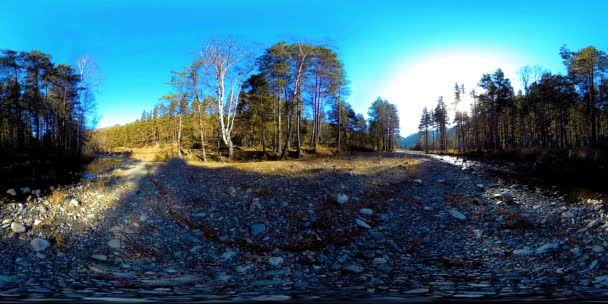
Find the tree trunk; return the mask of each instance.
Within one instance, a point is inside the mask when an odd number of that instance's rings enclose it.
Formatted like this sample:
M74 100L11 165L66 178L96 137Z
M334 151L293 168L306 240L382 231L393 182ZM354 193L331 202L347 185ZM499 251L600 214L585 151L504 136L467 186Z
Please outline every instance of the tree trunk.
M204 136L204 124L202 118L202 111L201 106L199 101L198 108L199 130L200 131L201 145L203 157L203 161L206 162L206 154Z
M176 140L177 146L177 150L178 156L179 158L183 158L183 156L181 152L181 145L182 127L182 114L180 114L179 117L178 129L177 142Z

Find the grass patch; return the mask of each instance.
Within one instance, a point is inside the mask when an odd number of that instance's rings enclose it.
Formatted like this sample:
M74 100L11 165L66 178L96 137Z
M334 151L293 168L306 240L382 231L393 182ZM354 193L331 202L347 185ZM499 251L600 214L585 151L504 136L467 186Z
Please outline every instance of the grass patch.
M65 194L61 189L57 188L53 190L52 190L50 194L47 196L47 200L52 204L58 204L62 203L65 198Z
M90 163L85 168L86 172L89 172L96 175L101 173L111 168L113 168L119 164L122 160L117 158L96 158Z

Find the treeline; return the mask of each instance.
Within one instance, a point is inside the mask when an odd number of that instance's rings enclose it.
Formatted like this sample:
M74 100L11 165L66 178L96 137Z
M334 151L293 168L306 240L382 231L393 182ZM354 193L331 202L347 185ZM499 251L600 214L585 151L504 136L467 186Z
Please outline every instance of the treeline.
M450 123L445 105L441 98L435 109L424 109L419 127L420 140L417 146L421 149L435 149L444 150L451 147L463 152L484 150L489 151L517 150L527 148L562 151L584 148L607 150L608 146L608 59L607 54L591 46L573 52L564 46L559 51L568 72L565 76L550 73L537 66L533 68L525 66L518 71L524 88L515 94L510 81L500 69L490 74L484 74L478 84L482 91L471 90L469 94L473 100L470 111L456 111L451 122L453 126L448 140L448 130L445 126ZM455 84L454 107L461 101L465 94L464 87Z
M3 156L3 161L8 162L18 158L42 157L46 159L53 158L73 158L81 155L86 137L86 123L93 101L93 95L86 86L86 81L82 81L89 70L90 62L86 56L78 60L76 68L65 64L54 64L50 55L38 51L20 52L3 49L0 53L0 152Z
M139 147L161 144L176 143L180 152L184 149L199 149L204 160L210 148L216 154L226 150L229 157L234 157L234 146L254 148L283 159L290 153L298 157L302 154L305 146L314 152L321 146L355 149L390 151L395 150L399 133L399 121L396 106L378 97L369 110L369 120L356 113L347 101L349 90L342 62L334 51L324 46L299 43L290 44L280 42L270 47L259 57L252 58L249 51L232 41L216 40L206 45L201 52L201 56L183 71L172 72L171 83L175 90L164 97L152 110L144 112L140 120L125 125L96 130L95 141L99 147L106 149L121 147Z

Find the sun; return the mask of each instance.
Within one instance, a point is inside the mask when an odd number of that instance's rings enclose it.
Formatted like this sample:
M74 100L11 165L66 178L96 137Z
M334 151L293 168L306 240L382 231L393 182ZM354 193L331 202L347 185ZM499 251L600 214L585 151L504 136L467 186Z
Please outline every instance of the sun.
M513 85L518 83L516 71L523 64L512 58L498 53L473 51L461 52L447 50L437 52L416 58L406 58L401 64L397 65L394 73L386 83L383 93L383 97L396 104L400 112L402 133L406 135L416 132L423 107L434 109L440 96L442 96L448 110L451 121L454 116L455 109L459 111L469 111L472 100L470 93L473 88L478 93L482 91L477 85L483 74L493 72L500 67L511 80ZM459 86L464 85L465 93L461 97L461 101L455 108L454 100L455 86L457 82Z

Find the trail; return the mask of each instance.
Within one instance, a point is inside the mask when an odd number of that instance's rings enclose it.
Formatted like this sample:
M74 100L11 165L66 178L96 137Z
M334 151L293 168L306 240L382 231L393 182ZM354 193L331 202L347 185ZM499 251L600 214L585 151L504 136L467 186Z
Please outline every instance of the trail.
M10 203L2 211L2 218L29 223L40 217L44 224L31 225L25 233L9 233L5 227L0 249L3 259L0 280L0 297L12 300L21 298L124 299L145 298L151 300L295 300L364 298L371 300L386 298L406 300L417 298L435 299L544 297L595 298L608 291L606 244L605 206L603 202L566 203L561 194L551 189L535 188L505 180L481 166L462 168L421 154L398 153L381 156L361 154L345 157L301 161L192 165L176 159L164 163L129 160L108 176L102 189L90 184L73 185L62 206L33 200L20 210L17 203ZM35 253L29 243L35 236L51 240L51 248ZM70 206L71 196L80 202L78 206ZM45 213L38 211L40 204L48 207Z

